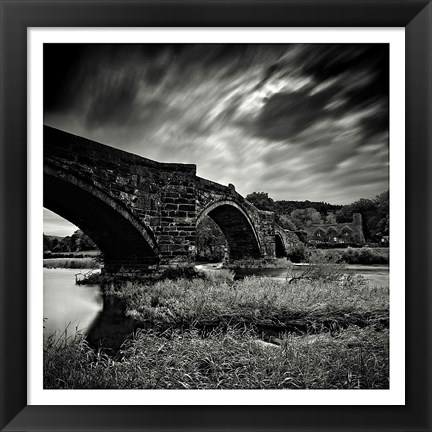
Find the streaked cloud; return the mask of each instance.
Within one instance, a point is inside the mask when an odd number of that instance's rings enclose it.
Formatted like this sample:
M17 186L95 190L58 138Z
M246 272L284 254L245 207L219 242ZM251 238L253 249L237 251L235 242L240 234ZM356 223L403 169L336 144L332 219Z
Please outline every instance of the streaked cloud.
M342 204L364 197L372 197L388 188L388 46L376 44L248 45L152 45L58 45L45 47L44 121L48 125L162 162L196 163L198 175L223 184L233 183L242 195L257 191L265 191L274 199L316 200Z

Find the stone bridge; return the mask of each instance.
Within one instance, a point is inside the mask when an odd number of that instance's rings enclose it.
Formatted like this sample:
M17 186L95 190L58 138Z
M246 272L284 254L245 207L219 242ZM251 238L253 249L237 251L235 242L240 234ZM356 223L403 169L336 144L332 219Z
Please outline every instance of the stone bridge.
M196 250L196 227L205 216L212 218L220 228L227 240L230 259L276 257L276 242L278 242L278 256L285 251L289 240L285 239L283 231L275 225L274 213L259 210L237 193L233 185L225 186L196 176L196 166L191 164L161 163L132 154L52 128L44 125L44 206L76 225L92 238L104 254L105 270L110 273L127 272L144 272L171 265L190 263L194 261Z

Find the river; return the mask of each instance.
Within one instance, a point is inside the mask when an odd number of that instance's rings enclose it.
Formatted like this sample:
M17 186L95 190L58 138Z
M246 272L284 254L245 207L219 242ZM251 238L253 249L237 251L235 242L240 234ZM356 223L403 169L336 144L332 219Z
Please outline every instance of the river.
M389 265L344 265L348 275L349 274L356 274L365 277L368 281L369 285L388 287L389 285ZM236 278L241 278L247 276L253 276L270 277L285 280L287 275L287 269L277 268L257 269L241 269L236 271ZM222 263L207 263L203 264L200 264L196 266L199 270L208 271L214 271L221 267ZM293 267L294 273L298 273L308 264L294 264Z
M53 269L43 268L44 280L44 338L54 333L60 334L67 329L67 334L72 336L77 330L86 333L101 315L103 308L103 299L101 289L98 285L75 285L75 276L78 272L85 273L89 270L69 269ZM389 287L389 266L377 265L347 265L347 273L360 274L366 278L371 285ZM287 269L246 269L237 273L238 277L253 275L285 279ZM210 271L215 271L222 264L197 264L198 269ZM295 271L300 271L301 265L295 266ZM106 318L103 326L106 327Z
M75 274L88 272L88 270L72 269L55 269L43 268L44 286L44 297L43 301L44 323L44 338L54 333L60 334L66 330L68 335L72 335L76 333L77 329L85 333L87 329L91 326L103 308L103 300L101 290L98 285L75 285Z

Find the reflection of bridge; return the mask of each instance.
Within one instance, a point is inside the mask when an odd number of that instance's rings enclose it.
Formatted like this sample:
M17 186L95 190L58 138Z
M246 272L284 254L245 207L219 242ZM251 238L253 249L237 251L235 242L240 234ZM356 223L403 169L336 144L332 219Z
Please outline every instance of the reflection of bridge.
M227 240L230 259L269 257L276 257L276 241L279 251L285 252L290 239L284 237L284 231L275 225L273 213L259 210L237 193L231 184L227 187L196 176L196 165L160 163L45 126L44 131L44 206L75 224L93 239L104 254L106 272L117 272L121 269L126 272L147 270L162 265L193 262L196 250L196 227L205 216L212 218L221 229Z

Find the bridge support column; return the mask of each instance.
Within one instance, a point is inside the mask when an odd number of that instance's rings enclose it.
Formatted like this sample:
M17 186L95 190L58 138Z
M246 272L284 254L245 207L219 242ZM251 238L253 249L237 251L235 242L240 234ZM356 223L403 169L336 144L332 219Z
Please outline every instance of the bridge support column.
M163 185L160 196L160 225L155 229L159 250L160 266L167 267L190 264L195 261L196 247L196 197L195 188L196 170L195 166L176 166L175 172L162 173L162 181Z

